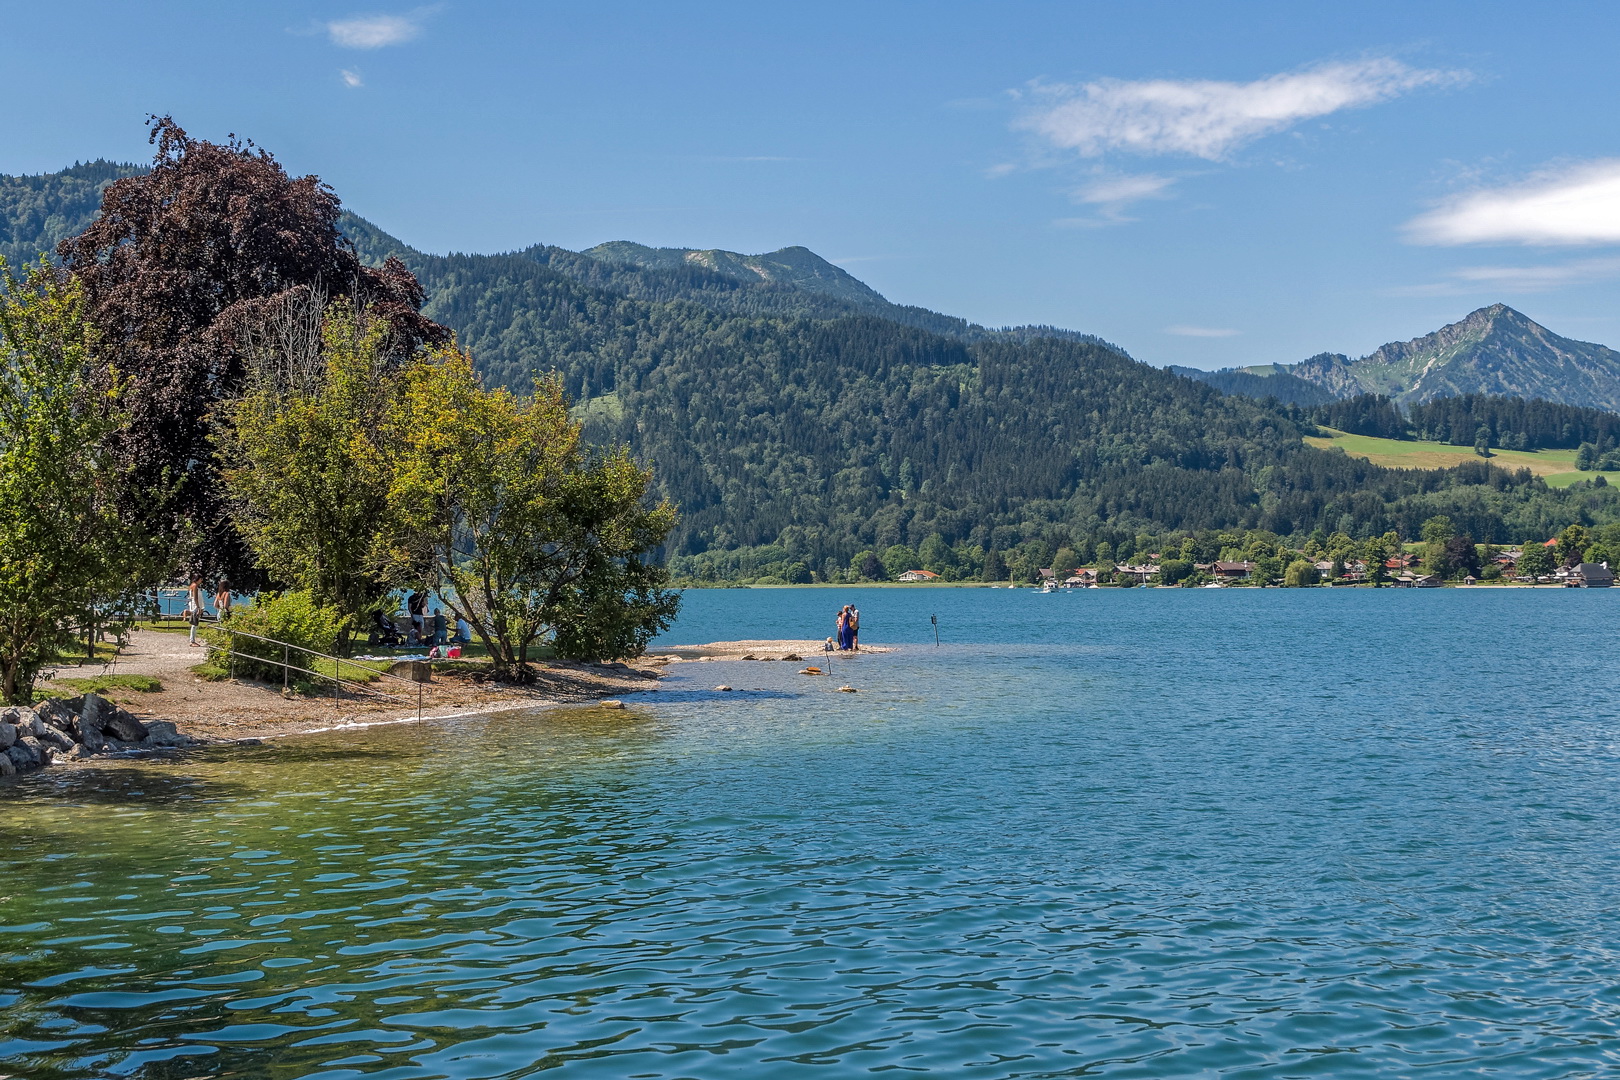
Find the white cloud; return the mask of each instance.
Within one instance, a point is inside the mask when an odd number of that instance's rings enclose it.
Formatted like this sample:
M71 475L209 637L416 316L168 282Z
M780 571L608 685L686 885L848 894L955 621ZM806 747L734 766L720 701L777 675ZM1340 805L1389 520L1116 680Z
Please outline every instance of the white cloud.
M1066 228L1098 228L1136 221L1125 212L1131 204L1140 200L1167 197L1166 192L1176 182L1174 178L1148 174L1138 175L1102 175L1070 193L1076 203L1098 208L1095 216L1057 219L1053 224Z
M1404 229L1410 241L1418 244L1455 245L1483 243L1546 245L1620 244L1620 159L1605 159L1543 172L1522 183L1465 193L1408 222Z
M1447 280L1390 290L1390 296L1453 296L1509 293L1538 293L1620 277L1620 257L1582 260L1561 264L1533 266L1477 266L1460 268L1449 273Z
M416 38L421 32L420 18L423 12L419 11L406 15L376 15L358 16L326 23L325 27L332 43L345 48L372 49L401 44Z
M340 74L343 82L347 87L356 88L363 86L363 81L361 76L357 71L350 69L343 69Z
M1164 328L1166 333L1178 336L1201 338L1222 338L1238 336L1242 331L1226 328L1215 328L1178 325Z
M1176 182L1173 178L1147 174L1143 175L1114 176L1101 178L1077 190L1074 194L1076 201L1087 204L1111 206L1121 206L1144 199L1162 197L1165 191Z
M1418 88L1456 84L1465 80L1467 73L1416 69L1386 57L1358 61L1327 63L1246 83L1205 80L1099 80L1081 85L1061 84L1036 87L1032 92L1045 101L1018 122L1056 147L1094 157L1115 149L1150 155L1183 154L1215 160L1260 137L1285 130L1302 121L1346 109L1373 105Z

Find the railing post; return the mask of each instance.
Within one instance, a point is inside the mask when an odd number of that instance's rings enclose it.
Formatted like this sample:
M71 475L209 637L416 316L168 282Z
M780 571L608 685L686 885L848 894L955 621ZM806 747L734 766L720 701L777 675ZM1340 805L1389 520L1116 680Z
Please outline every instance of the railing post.
M284 692L288 689L289 681L290 653L290 647L284 643L283 685Z

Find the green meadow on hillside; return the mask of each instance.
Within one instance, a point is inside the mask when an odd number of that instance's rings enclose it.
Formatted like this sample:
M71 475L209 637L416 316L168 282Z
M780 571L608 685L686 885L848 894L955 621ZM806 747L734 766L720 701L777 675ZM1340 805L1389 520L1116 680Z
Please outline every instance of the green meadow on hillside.
M1420 440L1399 440L1352 434L1324 427L1331 437L1306 437L1304 442L1322 449L1340 448L1352 456L1363 458L1374 464L1392 468L1417 469L1448 468L1465 461L1478 460L1472 447ZM1505 468L1528 468L1552 487L1565 487L1582 479L1588 479L1600 474L1579 472L1575 466L1576 451L1565 449L1521 451L1492 448L1490 462Z

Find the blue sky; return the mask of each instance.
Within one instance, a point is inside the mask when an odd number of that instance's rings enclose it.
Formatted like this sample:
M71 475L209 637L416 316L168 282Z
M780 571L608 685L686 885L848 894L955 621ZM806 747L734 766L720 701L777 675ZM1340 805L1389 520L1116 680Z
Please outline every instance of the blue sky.
M1604 4L1408 3L622 4L618 3L222 4L205 3L10 5L5 22L12 105L0 118L0 172L43 172L92 156L145 160L144 115L170 112L196 136L248 135L296 171L322 174L352 209L424 250L500 251L542 241L577 249L611 239L756 252L803 243L890 296L992 325L1041 322L1099 333L1147 362L1211 366L1297 360L1324 349L1359 355L1503 300L1563 335L1620 346L1620 112L1614 87L1620 8Z

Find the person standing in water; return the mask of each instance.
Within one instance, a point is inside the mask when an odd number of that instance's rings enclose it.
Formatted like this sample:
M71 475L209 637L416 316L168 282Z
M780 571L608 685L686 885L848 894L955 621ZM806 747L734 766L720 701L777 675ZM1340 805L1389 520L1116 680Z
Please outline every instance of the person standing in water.
M838 611L835 622L835 634L838 651L847 651L847 605Z
M859 651L858 637L859 633L860 613L854 605L850 605L848 621L850 647L851 651Z

